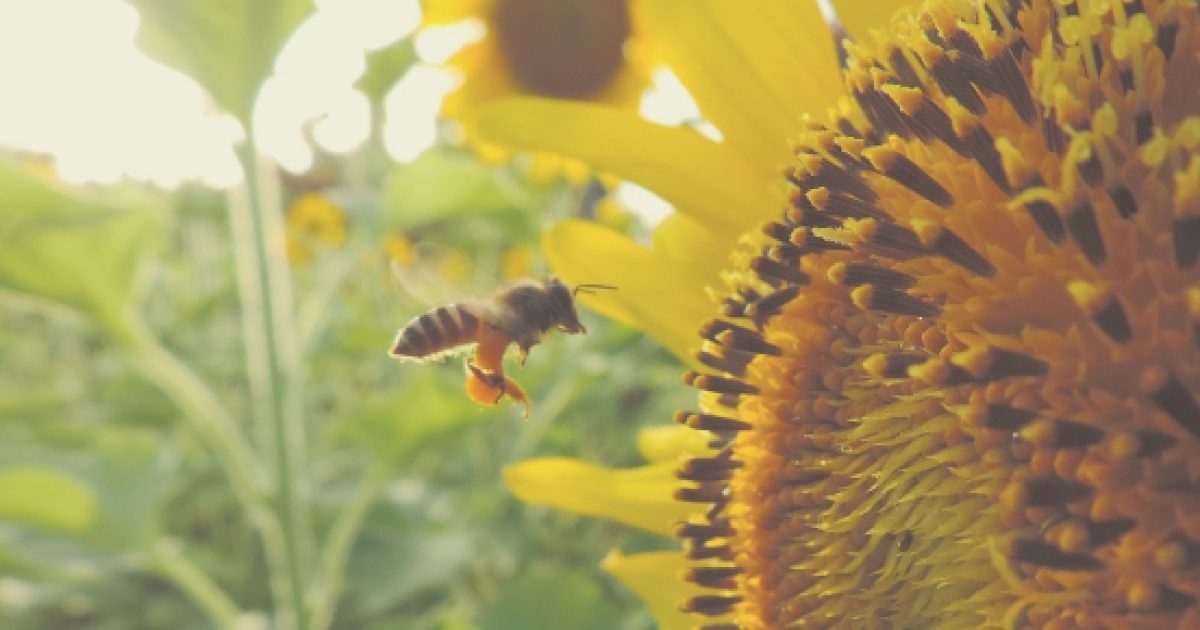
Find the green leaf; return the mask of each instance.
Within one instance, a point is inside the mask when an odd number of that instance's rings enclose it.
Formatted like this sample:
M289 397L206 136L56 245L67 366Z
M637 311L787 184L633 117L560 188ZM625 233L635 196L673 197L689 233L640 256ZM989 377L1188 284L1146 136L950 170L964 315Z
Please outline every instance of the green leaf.
M79 532L91 527L97 517L97 498L88 486L74 477L53 469L29 465L10 467L0 470L0 519L71 532Z
M172 444L164 444L160 435L151 432L110 428L94 434L90 449L85 452L20 448L5 443L0 451L0 519L9 519L68 533L68 537L54 536L53 540L70 540L69 544L102 555L134 548L153 540L158 532L158 511L170 486L177 478L179 456Z
M470 214L483 214L512 208L513 204L500 182L499 173L493 168L481 163L471 154L450 149L439 148L427 151L411 164L398 168L386 184L383 196L386 220L390 229L405 230L435 221Z
M0 243L0 289L61 304L88 313L110 328L122 325L125 310L132 300L138 268L143 256L157 248L162 232L162 216L143 210L121 210L80 197L70 195L9 166L0 165Z
M617 627L617 616L614 610L605 603L601 592L597 585L578 574L558 575L523 574L506 583L496 596L494 606L483 614L479 627L483 630L504 630L512 628L523 628L531 630L570 628L581 630L598 630Z
M168 64L190 75L206 87L217 101L245 123L250 121L254 103L262 83L271 74L276 57L282 45L302 20L313 11L311 0L130 0L143 16L138 41L144 50Z
M391 537L365 536L357 546L348 569L351 584L355 584L356 596L365 615L378 615L395 608L425 592L444 587L468 567L472 559L471 550L478 543L459 531L440 533L405 531Z
M145 544L157 537L158 520L157 512L177 472L177 454L152 432L127 430L109 432L101 435L94 449L97 457L88 467L89 478L98 495L100 510L96 524L89 536L97 546L119 549Z
M387 93L408 70L416 60L417 56L411 39L406 38L370 55L367 59L367 71L357 84L374 106L379 107Z
M406 369L412 372L411 378L400 387L380 393L366 400L361 411L340 426L342 434L348 441L355 443L388 464L405 461L414 451L424 448L427 443L487 417L487 413L468 399L463 389L464 376L459 369L446 370L444 366L435 365L396 364L392 369Z

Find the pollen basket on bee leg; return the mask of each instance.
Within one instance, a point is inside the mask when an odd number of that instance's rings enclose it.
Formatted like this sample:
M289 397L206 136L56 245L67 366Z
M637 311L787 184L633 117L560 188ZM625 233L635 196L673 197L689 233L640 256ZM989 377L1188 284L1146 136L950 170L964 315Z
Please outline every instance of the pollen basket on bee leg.
M487 378L473 371L469 371L466 384L466 390L469 398L476 403L482 406L495 406L505 394L502 384L498 386Z

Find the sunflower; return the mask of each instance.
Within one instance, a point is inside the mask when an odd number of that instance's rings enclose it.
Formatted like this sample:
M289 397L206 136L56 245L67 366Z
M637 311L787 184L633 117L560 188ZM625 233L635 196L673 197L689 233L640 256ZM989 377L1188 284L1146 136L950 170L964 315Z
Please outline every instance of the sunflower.
M544 244L553 267L569 281L610 282L623 290L590 300L593 307L654 335L693 366L683 380L700 391L699 408L674 419L705 439L704 452L679 448L683 463L663 467L661 450L641 469L612 470L567 460L535 460L514 466L507 480L520 497L677 535L683 551L609 557L605 566L645 599L662 627L1036 627L1200 628L1200 78L1200 20L1195 1L935 0L900 11L879 33L865 34L857 12L843 12L837 49L811 31L821 18L805 3L647 0L648 31L725 139L718 145L681 129L659 128L602 107L527 100L500 103L485 114L481 127L495 142L571 154L658 192L679 208L647 248L590 223L572 222L551 229Z
M436 26L476 19L483 23L485 35L456 54L447 63L461 74L463 82L443 103L443 114L462 123L467 140L486 158L497 162L509 158L508 151L477 136L474 120L485 107L504 98L519 95L594 102L636 113L642 93L649 83L647 55L636 46L637 19L628 0L435 0L425 2L423 25ZM590 173L583 163L543 154L533 163L534 174L545 178L560 174L580 182Z

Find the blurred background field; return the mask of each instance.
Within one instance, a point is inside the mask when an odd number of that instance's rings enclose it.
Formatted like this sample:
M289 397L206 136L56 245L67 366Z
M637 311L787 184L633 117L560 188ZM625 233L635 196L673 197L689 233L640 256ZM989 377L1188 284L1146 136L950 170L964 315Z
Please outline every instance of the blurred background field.
M548 274L537 246L542 229L557 219L583 216L642 238L663 208L644 192L545 172L531 159L482 161L451 122L435 119L438 101L455 79L435 64L479 29L469 24L420 35L416 0L321 2L321 15L307 1L178 0L127 3L57 0L43 3L0 2L0 81L9 86L0 106L0 560L0 628L19 628L650 628L650 615L597 565L611 549L646 550L664 543L619 526L518 503L502 483L503 466L537 455L564 455L621 466L640 462L631 435L689 404L677 360L644 336L585 311L586 336L553 335L510 374L525 386L535 407L528 423L510 402L484 410L465 398L461 360L422 366L391 361L385 353L397 327L425 309L465 296L484 295L517 278ZM134 36L152 56L191 76L185 77L134 50Z

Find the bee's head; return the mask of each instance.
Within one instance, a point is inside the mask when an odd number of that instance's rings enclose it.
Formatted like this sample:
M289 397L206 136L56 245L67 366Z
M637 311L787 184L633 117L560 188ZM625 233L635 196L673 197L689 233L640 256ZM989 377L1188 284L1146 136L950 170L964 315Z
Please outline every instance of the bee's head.
M561 331L571 334L579 334L586 333L586 327L580 322L578 313L575 304L574 295L567 285L555 276L550 276L545 282L545 287L550 298L551 308L556 325Z

